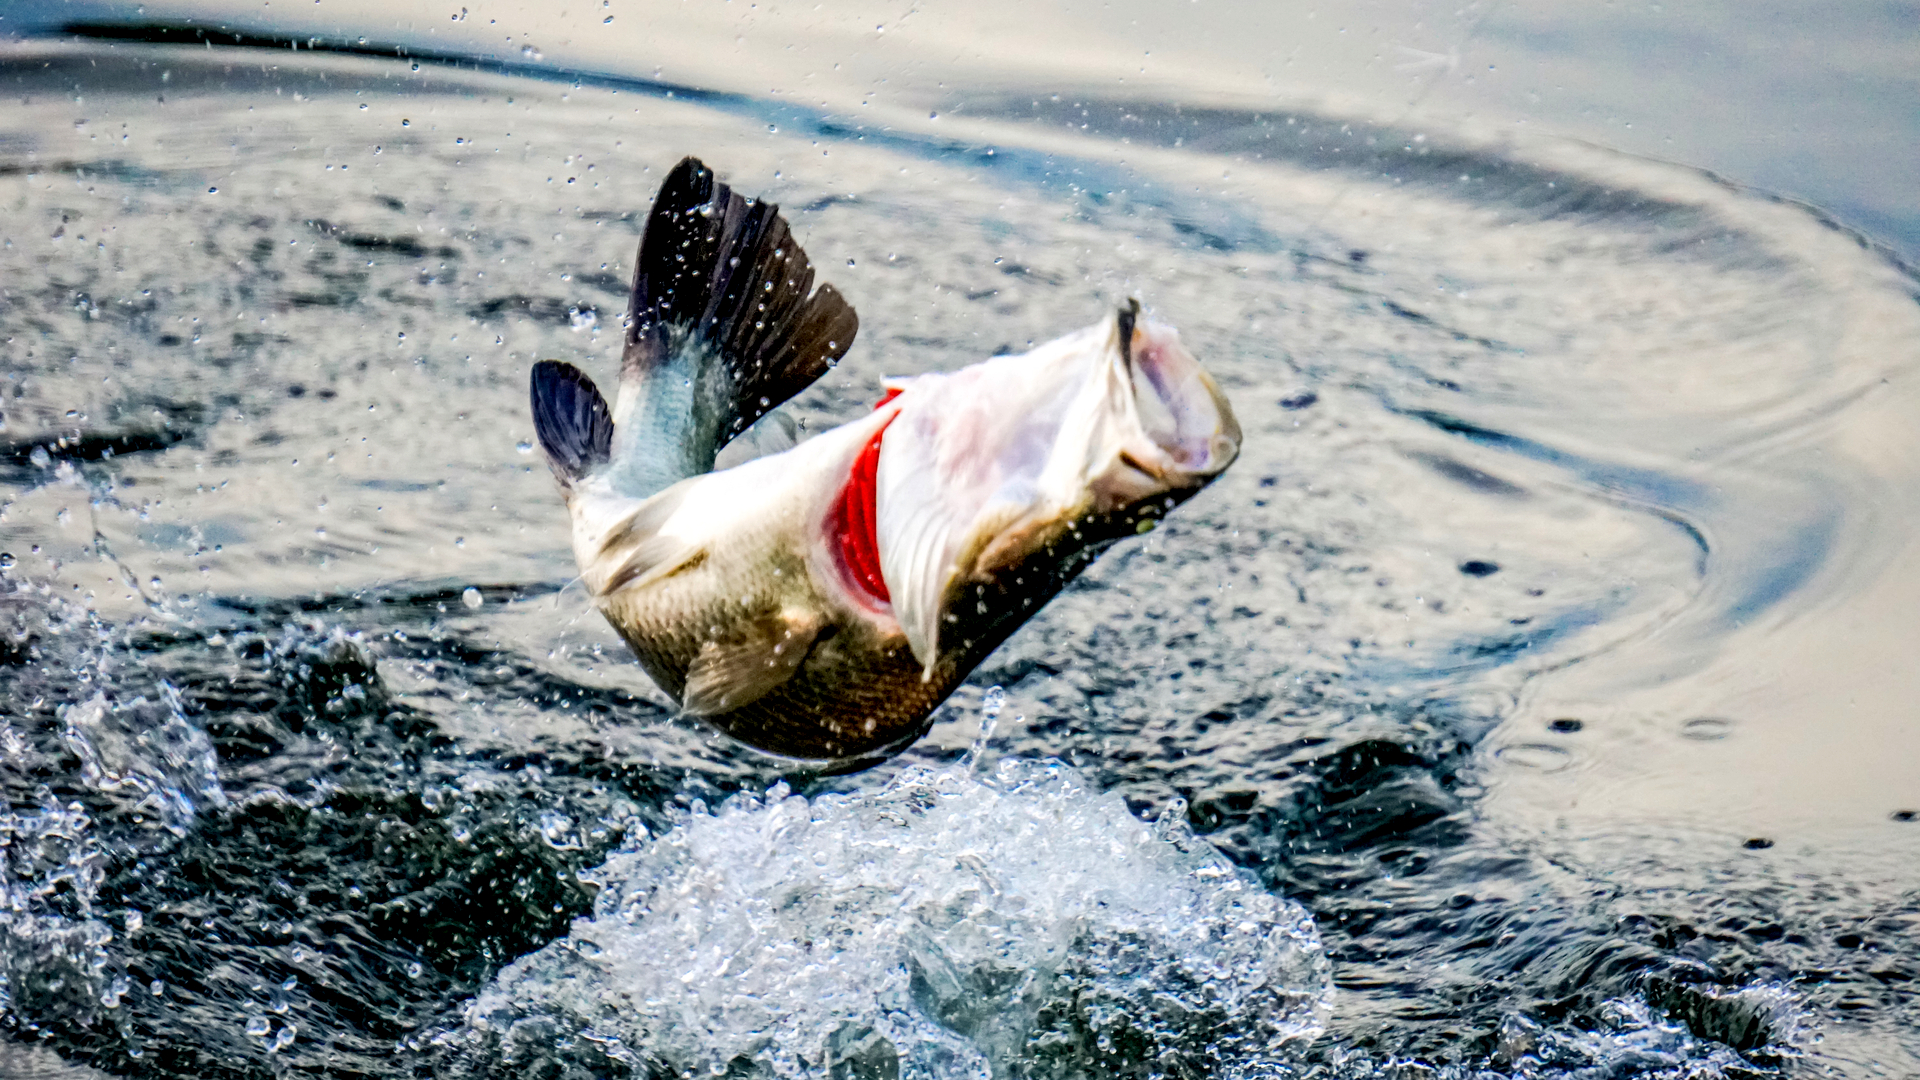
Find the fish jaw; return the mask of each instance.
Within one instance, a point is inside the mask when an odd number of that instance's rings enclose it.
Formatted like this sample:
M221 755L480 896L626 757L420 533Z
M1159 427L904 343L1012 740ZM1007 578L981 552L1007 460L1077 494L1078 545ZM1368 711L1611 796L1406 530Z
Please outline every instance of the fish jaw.
M1140 321L1136 308L1018 356L1001 356L952 374L923 376L904 383L879 459L877 520L882 567L896 619L926 679L931 679L947 646L946 629L976 622L980 612L957 612L964 585L981 585L975 608L986 608L987 584L1019 603L1003 617L1029 612L1059 589L1107 543L1152 527L1152 521L1205 486L1236 458L1242 435L1225 396L1170 327ZM1028 590L1006 588L1006 578Z

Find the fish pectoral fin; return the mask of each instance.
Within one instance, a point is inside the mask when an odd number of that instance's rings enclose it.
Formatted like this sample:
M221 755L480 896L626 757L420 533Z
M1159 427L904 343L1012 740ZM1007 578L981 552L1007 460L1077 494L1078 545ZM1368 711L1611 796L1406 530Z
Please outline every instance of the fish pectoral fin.
M734 626L726 636L705 642L689 668L682 698L683 713L697 717L718 715L752 703L779 687L795 674L826 622L818 611L791 609Z
M922 666L922 681L931 681L942 649L941 627L957 589L970 577L966 568L974 566L984 542L995 536L1004 524L1018 518L1022 508L996 503L986 505L969 518L927 507L917 514L901 511L902 498L896 500L891 513L883 504L881 534L890 544L882 547L882 568L891 594L894 613L914 657Z
M916 661L922 666L922 681L931 681L942 651L941 631L951 596L985 539L1027 512L1026 504L1008 499L999 491L999 476L992 470L979 470L977 475L957 477L938 459L939 417L923 411L913 414L903 411L889 427L876 472L875 531L881 570L896 620Z
M909 500L904 497L881 503L879 528L882 574L890 594L894 617L900 626L914 659L923 667L923 681L930 679L938 661L940 620L948 592L956 576L955 549L956 535L965 524L939 511L930 497L925 505L909 508L901 505Z

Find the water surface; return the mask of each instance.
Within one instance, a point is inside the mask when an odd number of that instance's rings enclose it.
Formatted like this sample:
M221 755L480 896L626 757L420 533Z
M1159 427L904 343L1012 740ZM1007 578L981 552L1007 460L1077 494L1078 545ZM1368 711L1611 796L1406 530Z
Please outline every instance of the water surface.
M667 1074L689 1068L840 1075L1397 1074L1424 1067L1523 1075L1900 1075L1913 1071L1920 799L1904 644L1914 599L1916 281L1831 220L1684 170L1553 142L1498 146L1334 115L996 92L919 126L636 80L541 81L377 60L233 50L35 46L10 53L0 78L18 106L0 135L5 620L0 833L0 1066L133 1076ZM815 262L862 313L855 350L792 409L814 431L864 411L886 375L948 368L1055 336L1138 294L1220 377L1248 437L1241 462L1159 531L1116 549L989 660L901 762L851 778L813 779L677 721L575 588L564 518L525 416L526 368L550 356L611 376L631 256L657 175L688 151L784 206ZM879 952L832 983L860 1007L919 1017L823 1027L824 1056L783 1057L765 1006L801 987L778 964L704 975L742 980L705 1029L634 1021L656 923L610 899L727 880L829 881L780 814L847 815L848 837L906 829L953 866L915 878L959 907L887 911L888 879L829 878L853 900L791 910L766 940L812 940L867 926ZM1151 865L1261 892L1275 1000L1320 1001L1319 951L1335 991L1310 1040L1258 1004L1197 1018L1173 965L1086 966L1116 939L1161 957L1174 924L1227 893L1141 887L1133 922L993 916L999 960L955 947L949 992L923 942L992 894L1051 904L1016 872L1047 850L1012 824L1003 845L917 824L895 806L923 768L992 821L1058 811L1076 844L1138 843ZM661 846L717 831L762 877ZM1002 764L1066 777L1067 794L984 781ZM992 685L1005 707L982 761L964 763ZM489 1015L534 1023L494 1040Z

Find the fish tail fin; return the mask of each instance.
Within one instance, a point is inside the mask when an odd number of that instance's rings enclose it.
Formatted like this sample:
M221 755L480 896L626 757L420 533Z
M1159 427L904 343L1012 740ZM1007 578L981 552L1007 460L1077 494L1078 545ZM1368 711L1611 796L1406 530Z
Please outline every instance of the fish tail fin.
M531 372L530 398L536 434L551 469L563 489L570 491L579 479L610 460L614 425L607 404L590 378L570 364L552 360L536 363Z
M712 455L764 415L813 383L845 354L857 333L858 319L852 307L827 283L814 292L814 269L774 204L742 198L695 157L679 162L662 184L644 230L637 258L621 372L623 421L629 397L645 398L644 383L657 373L712 386L693 400L687 435L711 469Z

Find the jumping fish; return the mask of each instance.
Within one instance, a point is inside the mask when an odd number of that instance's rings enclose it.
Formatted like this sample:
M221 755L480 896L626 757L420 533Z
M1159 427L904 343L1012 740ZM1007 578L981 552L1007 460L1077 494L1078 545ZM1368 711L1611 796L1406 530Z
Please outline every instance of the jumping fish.
M1223 471L1237 456L1241 434L1226 398L1169 327L1144 320L1136 300L1099 322L1018 355L1000 355L954 372L889 379L874 411L787 449L715 472L719 450L835 365L854 341L859 319L830 283L813 292L814 271L775 205L742 197L689 156L663 182L640 241L617 397L611 409L586 374L561 361L540 361L531 372L531 404L538 438L571 512L573 548L587 592L651 677L689 715L761 751L841 769L874 764L924 735L934 710L992 650L1114 542L1141 533Z

